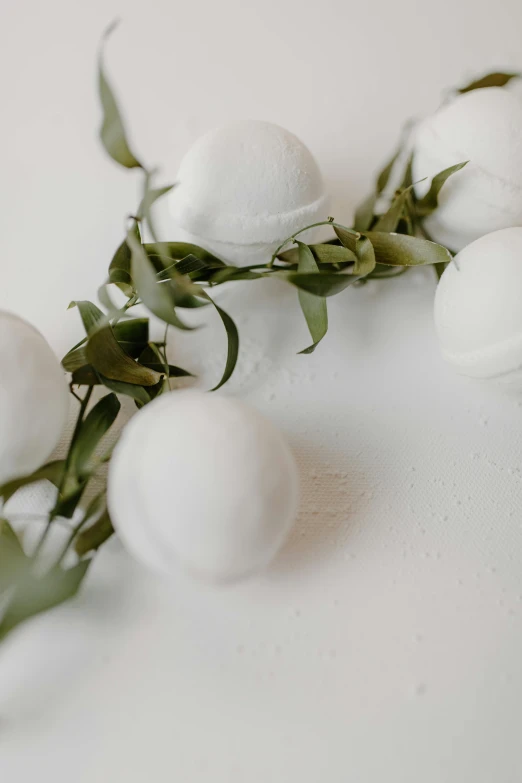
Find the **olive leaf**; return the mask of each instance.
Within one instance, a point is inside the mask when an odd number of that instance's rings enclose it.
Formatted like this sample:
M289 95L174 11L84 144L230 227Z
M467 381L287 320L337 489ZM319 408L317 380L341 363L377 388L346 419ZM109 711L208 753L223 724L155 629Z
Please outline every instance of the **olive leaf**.
M469 161L466 161L447 168L435 175L432 180L431 185L426 195L421 199L416 202L416 211L419 216L426 217L435 211L439 205L438 200L441 189L450 176L451 176L465 167ZM374 230L380 230L376 225Z
M159 243L145 243L144 247L149 258L157 257L161 260L165 260L170 263L174 260L182 261L188 256L192 256L206 263L207 266L213 267L226 266L226 264L210 252L192 243L180 242L163 242Z
M127 168L144 168L129 147L122 118L114 94L106 77L104 66L104 52L105 42L117 26L117 22L113 22L105 31L99 51L98 70L98 79L99 95L103 112L102 123L99 134L104 148L114 161Z
M183 323L176 314L176 306L175 295L168 282L164 283L158 282L155 270L144 248L131 230L126 237L131 250L131 264L132 276L138 292L144 304L152 313L165 322L183 330L189 330L193 328ZM104 373L107 377L111 377L108 373Z
M352 273L358 276L365 276L371 273L375 267L376 263L376 255L367 231L364 235L334 224L334 230L342 245L352 251L356 257Z
M8 520L0 518L0 594L14 585L20 578L27 567L29 560L23 549L22 545L17 535Z
M87 572L91 561L85 560L66 570L56 566L42 576L26 571L23 578L19 580L15 588L14 593L7 607L0 625L0 638L4 637L19 624L36 615L58 606L76 595Z
M307 324L313 343L309 346L301 351L302 354L308 354L313 352L326 334L328 329L328 319L327 304L325 298L316 295L301 288L298 292L299 303ZM307 245L297 240L299 256L298 269L298 274L305 274L311 276L315 273L320 274L316 261L312 252Z
M74 547L77 554L81 557L94 550L96 550L103 544L113 535L114 531L107 508L105 508L98 520L92 525L80 533L76 538Z
M112 326L113 333L121 348L134 359L138 358L140 354L148 344L149 336L149 321L146 317L133 319L122 320ZM67 353L62 361L62 365L66 371L74 374L73 383L85 384L88 377L93 378L92 386L100 382L92 374L94 370L91 365L91 370L86 369L88 363L86 346L81 346ZM80 382L79 378L84 378Z
M168 372L168 377L194 377L192 373L180 367L170 364L163 365L163 364L159 362L156 352L152 346L154 345L157 351L156 344L149 344L142 352L139 357L140 364L155 370L158 372L162 372L164 367Z
M119 413L121 406L116 394L112 393L100 399L90 411L82 423L69 453L69 464L71 473L81 481L88 475L92 457L101 440L113 424Z
M369 230L374 219L374 212L376 203L378 198L387 187L391 174L401 152L401 145L396 152L379 173L376 182L375 190L366 197L361 204L357 206L355 211L354 226L355 230L360 231Z
M316 273L305 273L281 271L275 271L272 276L283 280L291 284L301 290L317 297L328 297L336 295L355 283L361 279L358 277L344 272L338 273L320 271Z
M89 364L93 366L97 372L111 380L134 384L142 386L152 386L159 382L160 378L159 374L141 365L128 356L118 342L110 325L105 325L90 334L86 349L86 356Z
M146 387L136 384L113 380L104 376L100 373L97 373L98 383L102 384L107 388L117 394L121 394L134 399L141 407L151 401L153 392L157 385L162 385L162 379L155 385Z
M400 221L403 216L408 204L408 199L413 187L413 183L397 193L393 199L388 210L377 219L372 229L373 231L394 232L396 231Z
M83 325L87 335L88 335L102 324L108 322L107 316L93 303L87 300L71 301L67 309L75 307L79 310Z
M441 263L447 263L452 260L451 253L443 246L431 241L401 234L378 232L367 232L366 235L372 244L377 262L384 265L395 266L414 266Z
M357 259L355 253L344 246L327 243L321 244L312 244L308 246L318 264L348 264L355 263ZM298 264L299 260L299 249L296 247L288 250L278 256L279 259L289 264Z
M493 87L504 87L511 79L520 77L522 73L512 73L492 72L478 79L463 87L458 89L459 93L463 94L477 89Z
M239 353L239 333L236 325L232 318L220 307L215 303L206 291L205 296L212 304L216 310L225 328L227 339L227 356L224 370L221 378L217 384L210 391L216 391L227 382L233 373L236 365Z
M65 464L65 460L55 460L44 465L30 474L5 483L0 489L0 497L5 503L20 489L28 485L44 480L48 480L57 487L60 485L63 475Z

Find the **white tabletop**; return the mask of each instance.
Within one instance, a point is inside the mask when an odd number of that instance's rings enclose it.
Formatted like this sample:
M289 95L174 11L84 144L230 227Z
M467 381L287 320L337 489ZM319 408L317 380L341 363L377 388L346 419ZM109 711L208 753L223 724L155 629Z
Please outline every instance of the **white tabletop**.
M293 291L274 281L239 284L221 295L243 334L239 371L223 393L243 396L286 431L299 459L303 485L302 511L288 545L265 575L225 589L199 584L180 572L167 581L137 566L114 540L101 552L78 599L16 631L0 648L0 780L18 782L133 783L324 783L519 783L522 776L521 710L522 696L522 403L488 386L458 378L440 360L431 319L435 274L428 269L345 292L330 302L330 333L313 356L295 355L310 341ZM112 43L107 61L124 102L136 147L149 162L163 163L167 182L187 146L205 129L242 116L272 120L296 132L315 153L334 196L333 215L346 221L393 144L402 121L434 107L443 88L491 68L521 66L520 32L522 8L517 0L443 0L430 6L411 0L352 5L331 0L316 4L279 0L184 3L96 0L80 5L61 0L3 4L0 44L4 120L0 134L3 152L0 304L33 319L60 352L71 346L79 332L76 314L65 310L70 299L93 297L136 197L135 179L106 160L96 141L95 50L100 31L115 14L125 19ZM217 378L224 338L217 327L173 337L175 362L198 372L204 388Z

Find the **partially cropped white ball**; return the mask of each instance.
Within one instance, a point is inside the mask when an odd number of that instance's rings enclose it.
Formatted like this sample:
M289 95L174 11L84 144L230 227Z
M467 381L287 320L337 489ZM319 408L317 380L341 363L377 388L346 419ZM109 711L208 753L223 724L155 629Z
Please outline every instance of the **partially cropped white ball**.
M438 210L426 220L426 226L433 238L457 251L484 234L501 229L522 224L522 96L517 90L504 88L484 88L460 95L419 124L414 134L413 180L431 177L447 167L468 160L467 166L449 179L441 190ZM420 183L416 188L418 195L423 195L430 183Z
M489 234L470 244L459 253L446 269L437 288L435 303L435 323L443 356L459 373L476 378L493 379L505 384L520 385L522 380L522 227L513 227Z
M322 176L315 160L305 145L290 132L272 123L257 121L242 121L211 131L199 139L182 159L177 179L178 183L170 196L173 238L199 244L226 260L239 265L267 261L277 246L294 232L310 224L327 218L327 203Z
M296 516L298 504L298 474L294 458L281 433L257 411L237 400L195 391L167 393L143 408L127 425L110 462L108 489L108 505L115 528L125 545L134 556L154 569L169 572L183 565L199 575L216 580L231 580L250 574L268 564L281 546Z
M11 313L0 311L0 484L33 472L43 464L56 446L66 424L69 399L68 389L64 372L51 348L40 333L26 321Z

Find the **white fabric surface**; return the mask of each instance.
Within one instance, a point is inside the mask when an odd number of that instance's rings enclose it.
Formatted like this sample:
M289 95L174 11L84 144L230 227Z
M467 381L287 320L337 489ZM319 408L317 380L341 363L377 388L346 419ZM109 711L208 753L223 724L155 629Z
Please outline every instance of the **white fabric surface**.
M241 395L271 417L288 435L300 462L304 490L301 514L290 541L269 571L251 581L222 589L201 585L180 573L165 581L136 566L114 541L101 553L78 600L21 628L0 649L0 780L89 783L186 781L192 783L382 783L519 783L522 773L522 533L521 402L486 385L458 378L440 361L432 320L434 272L420 269L398 280L375 283L330 300L330 333L313 357L295 355L310 341L292 291L274 281L236 286L220 296L241 327L241 366L225 393ZM289 127L312 149L333 192L339 220L365 192L373 171L392 146L402 120L431 108L444 87L490 67L520 65L521 6L514 0L490 3L467 0L426 5L410 0L353 7L333 0L307 7L292 0L182 4L97 1L85 4L29 2L4 4L0 32L5 121L0 134L3 151L0 304L31 318L62 353L80 334L76 313L64 310L70 299L93 297L122 231L122 216L135 205L135 177L120 173L100 152L95 139L94 52L100 29L120 12L126 21L112 43L108 59L126 106L137 148L149 161L164 161L167 180L190 141L209 127L239 116L256 116ZM199 373L202 387L218 378L225 339L214 320L211 328L172 337L172 358ZM40 496L26 499L33 510L41 508Z

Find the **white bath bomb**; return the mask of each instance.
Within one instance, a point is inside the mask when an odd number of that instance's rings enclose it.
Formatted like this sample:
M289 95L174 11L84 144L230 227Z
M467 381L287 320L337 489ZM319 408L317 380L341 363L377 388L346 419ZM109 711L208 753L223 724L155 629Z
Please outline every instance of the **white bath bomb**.
M33 472L43 464L56 446L66 424L69 400L69 395L65 374L52 350L41 334L31 325L19 317L4 311L0 311L0 484Z
M196 142L181 161L176 185L170 196L171 216L176 229L174 238L199 244L231 263L242 264L267 261L277 246L294 232L310 224L327 218L327 202L321 173L311 153L296 136L275 124L258 121L241 121L209 132Z
M435 301L435 322L443 357L462 374L479 378L491 378L507 384L519 384L522 374L522 227L513 227L494 232L480 238L463 249L445 270L437 289Z
M413 178L417 180L426 177L430 178L445 168L464 161L471 161L462 170L451 176L441 190L438 210L426 220L426 227L434 239L457 251L481 236L496 230L522 224L522 98L519 92L505 88L484 88L460 95L418 125L414 133ZM417 195L423 196L430 182L416 185Z
M268 564L282 544L296 516L298 503L298 473L292 453L279 431L258 412L237 400L195 391L182 391L165 394L143 408L127 425L110 462L108 489L108 504L114 527L133 556L155 569L170 572L183 565L199 575L216 580L227 580L242 577Z

